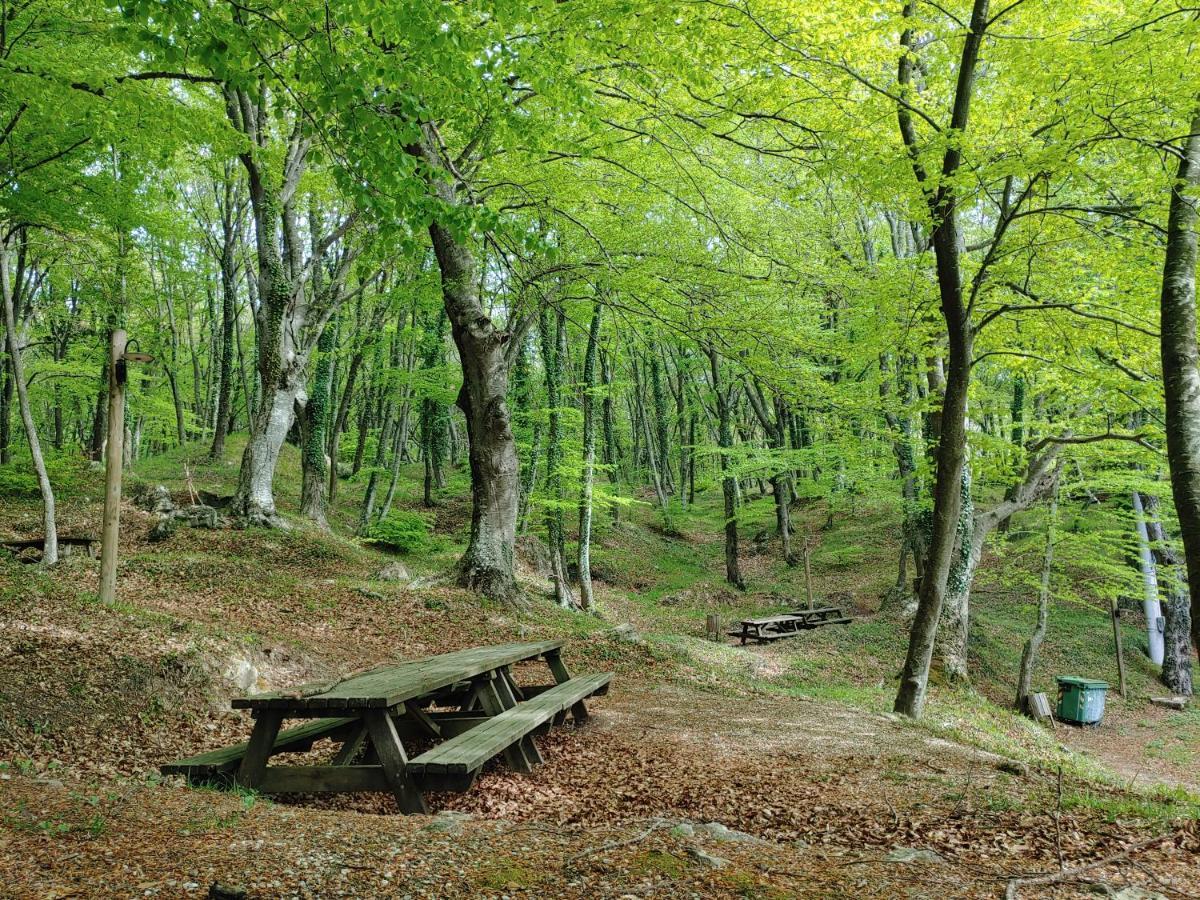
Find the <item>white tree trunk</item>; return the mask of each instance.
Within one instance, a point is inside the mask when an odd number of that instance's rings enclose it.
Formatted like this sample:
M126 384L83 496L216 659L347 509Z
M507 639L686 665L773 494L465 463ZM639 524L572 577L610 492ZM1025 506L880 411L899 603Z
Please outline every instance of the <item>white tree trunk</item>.
M20 414L25 430L43 502L43 514L44 534L42 564L48 566L58 562L58 550L56 524L55 499L42 454L35 424L31 413L21 357L22 342L17 330L14 302L14 293L9 274L7 246L0 249L0 292L3 296L4 313L8 351L10 355L12 376L16 387Z
M1151 547L1144 505L1139 493L1135 491L1132 495L1132 500L1138 544L1139 564L1142 576L1144 594L1143 603L1147 626L1148 654L1152 662L1157 665L1162 665L1164 658L1164 635L1161 627L1162 617L1156 566Z

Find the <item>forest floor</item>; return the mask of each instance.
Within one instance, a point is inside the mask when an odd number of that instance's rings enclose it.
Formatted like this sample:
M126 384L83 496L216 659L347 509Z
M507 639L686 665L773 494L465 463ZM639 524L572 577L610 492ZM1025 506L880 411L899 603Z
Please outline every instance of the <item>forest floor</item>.
M204 896L215 881L253 896L542 897L999 897L1014 878L1049 876L1119 856L1058 883L1020 885L1018 896L1084 896L1136 886L1168 898L1200 896L1200 712L1163 712L1146 701L1158 691L1132 622L1127 627L1129 699L1110 693L1108 715L1096 729L1040 728L1007 711L1018 654L1034 612L1030 593L985 565L974 609L971 686L935 685L924 721L914 724L887 713L904 647L904 623L878 613L879 598L893 577L895 510L886 506L831 509L824 500L801 498L797 524L812 538L815 594L852 612L855 622L758 649L708 642L701 636L707 612L729 619L786 606L803 595L803 575L777 561L777 545L749 540L744 565L753 591L743 595L722 588L716 492L707 491L665 536L647 505L622 510L623 523L601 522L597 535L598 615L565 613L540 597L549 584L528 566L522 571L532 598L525 609L492 605L447 585L442 577L461 547L467 507L466 483L455 475L433 515L435 550L403 561L415 578L399 583L375 577L391 557L349 538L362 484L344 481L333 516L334 532L182 529L161 544L146 541L154 517L125 505L118 604L97 603L95 561L75 556L48 573L0 559L0 897ZM491 765L469 793L434 796L431 816L400 816L389 797L281 798L193 789L156 775L163 762L245 739L248 720L228 708L235 674L253 669L260 688L290 686L404 658L491 642L562 637L573 669L616 672L611 694L593 701L591 722L538 739L547 763L528 776ZM1056 605L1037 685L1050 691L1054 674L1078 673L1114 680L1109 619L1084 600ZM139 464L136 477L185 495L184 460L196 488L228 490L238 459L235 445L221 464L205 465L199 449ZM60 471L62 533L97 531L100 497L96 472ZM27 535L38 530L38 504L17 484L0 505L0 533ZM744 521L750 539L771 520L770 498L749 500ZM289 452L281 476L281 507L294 510L295 458ZM612 630L632 623L636 637Z

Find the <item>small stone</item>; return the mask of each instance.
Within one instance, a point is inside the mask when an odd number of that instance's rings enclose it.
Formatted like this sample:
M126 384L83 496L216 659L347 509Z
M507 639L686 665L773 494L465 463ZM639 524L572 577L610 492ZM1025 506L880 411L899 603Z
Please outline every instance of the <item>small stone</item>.
M1112 896L1115 900L1169 900L1166 896L1156 891L1152 891L1138 886L1128 886L1115 892Z
M1030 772L1029 766L1021 761L1005 759L996 764L996 769L1002 772L1023 777L1027 777Z
M210 886L208 894L209 900L244 900L247 896L247 892L243 887L224 884L218 881L214 881Z
M405 582L409 581L411 577L408 571L404 565L398 562L392 562L382 568L375 576L376 580L388 582Z
M688 847L687 852L692 858L712 868L720 869L728 865L729 861L725 858L709 854L699 848L693 847Z
M624 623L615 627L608 632L609 637L618 641L628 643L637 644L642 642L642 638L631 623Z
M452 834L457 834L461 832L463 824L474 819L470 813L448 810L444 810L433 816L427 827L428 830Z
M713 839L723 842L748 843L762 843L762 839L744 832L731 829L719 822L711 822L701 826L697 829L704 832Z
M887 862L902 863L920 862L937 863L945 862L944 858L935 852L927 849L897 847L890 852L886 858Z

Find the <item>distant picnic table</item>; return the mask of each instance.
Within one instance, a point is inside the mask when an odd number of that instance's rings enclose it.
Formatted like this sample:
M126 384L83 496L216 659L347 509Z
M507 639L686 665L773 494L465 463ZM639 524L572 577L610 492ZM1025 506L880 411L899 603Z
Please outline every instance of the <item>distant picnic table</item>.
M777 615L742 620L739 628L728 632L729 636L740 638L742 646L751 640L763 644L777 640L796 636L802 631L833 624L846 624L852 621L851 617L844 616L840 607L822 607L811 609L800 609Z
M234 709L249 709L256 720L248 742L161 766L164 775L183 775L191 782L237 785L266 793L391 791L405 813L426 812L424 793L430 790L467 790L485 763L501 753L510 768L526 773L543 760L531 736L564 723L569 712L576 724L588 719L585 699L608 691L610 672L572 677L561 657L562 640L477 647L409 661L365 672L333 684L308 685L291 692L266 693L232 700ZM316 741L328 737L341 745L331 761L316 765L268 766L271 755L308 751ZM554 683L519 687L512 674L513 665L540 659L546 663ZM410 758L407 748L419 742L434 744L429 750ZM309 719L307 723L281 731L285 719Z

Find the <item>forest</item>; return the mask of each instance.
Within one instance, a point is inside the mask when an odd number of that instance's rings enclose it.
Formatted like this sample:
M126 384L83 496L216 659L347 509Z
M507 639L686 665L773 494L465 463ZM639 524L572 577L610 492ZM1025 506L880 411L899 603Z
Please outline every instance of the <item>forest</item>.
M0 545L0 834L0 895L25 896L1045 896L1194 897L1200 885L1200 715L1191 701L1200 637L1200 585L1200 372L1196 304L1200 139L1200 10L1182 0L226 0L0 0ZM265 696L298 700L426 663L422 691L379 693L390 718L329 701L305 733L283 731ZM443 768L526 711L545 715L465 767L467 792ZM187 791L204 752L245 738L222 768L232 791ZM1102 718L1066 725L1061 675L1099 692ZM345 744L330 767L313 763L326 738ZM556 685L519 686L542 660ZM261 768L299 746L302 766Z

